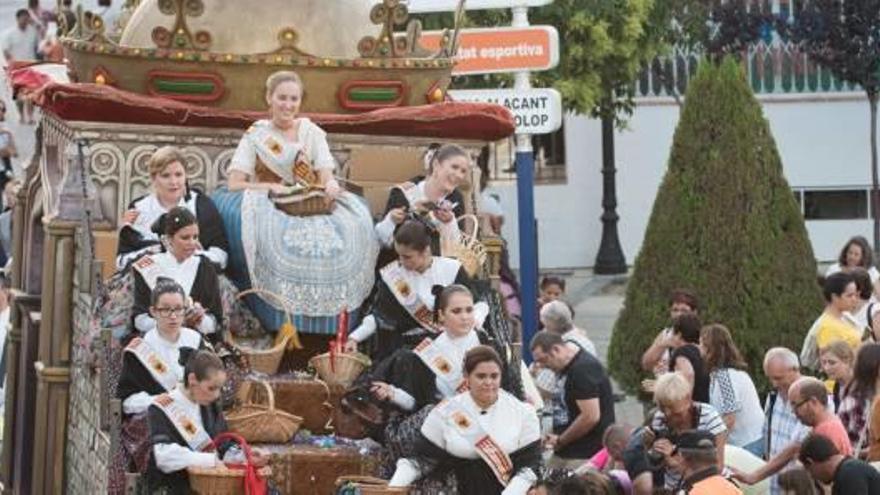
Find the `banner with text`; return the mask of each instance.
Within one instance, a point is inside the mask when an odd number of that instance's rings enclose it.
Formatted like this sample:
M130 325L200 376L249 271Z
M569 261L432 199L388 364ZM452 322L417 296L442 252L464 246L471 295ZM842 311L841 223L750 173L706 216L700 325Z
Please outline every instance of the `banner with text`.
M450 90L449 94L455 101L470 102L493 103L506 107L513 115L515 119L517 134L546 134L551 133L559 129L562 123L562 106L560 93L554 89L533 89L524 90L509 89L461 90Z
M478 74L523 71L540 71L554 68L559 62L559 38L557 30L551 26L531 26L520 28L495 28L463 29L460 34L459 48L456 57L456 64L452 71L453 75ZM433 51L438 50L441 38L441 31L430 31L422 34L420 42L425 48Z

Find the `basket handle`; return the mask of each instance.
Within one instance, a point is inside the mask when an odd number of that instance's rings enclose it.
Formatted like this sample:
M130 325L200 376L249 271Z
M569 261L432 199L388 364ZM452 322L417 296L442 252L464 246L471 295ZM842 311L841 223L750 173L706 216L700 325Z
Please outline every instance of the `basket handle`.
M266 391L268 399L269 404L268 405L269 411L275 411L275 401L274 390L268 382L264 380L259 380L258 383L260 383Z
M253 465L252 451L246 440L241 436L232 432L223 432L213 438L209 447L213 450L217 449L219 445L227 441L230 441L240 446L245 454L247 465Z
M466 214L458 217L456 221L460 224L463 220L470 220L473 224L474 229L470 235L462 231L462 236L469 237L469 242L473 242L477 240L479 232L479 221L476 215L470 214Z
M238 444L244 452L246 461L245 472L245 481L244 486L246 495L261 495L253 491L253 488L260 489L254 485L263 480L257 468L254 463L253 458L253 454L250 446L242 436L232 432L222 432L212 439L212 446L216 449L217 445L226 441L231 441Z

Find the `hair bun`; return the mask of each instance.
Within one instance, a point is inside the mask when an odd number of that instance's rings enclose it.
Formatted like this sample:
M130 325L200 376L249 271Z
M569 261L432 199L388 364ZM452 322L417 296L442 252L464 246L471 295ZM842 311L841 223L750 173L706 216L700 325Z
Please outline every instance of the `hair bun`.
M440 296L443 292L445 288L443 285L436 284L431 287L431 291L432 295L436 298Z
M178 362L182 367L186 367L188 362L196 352L197 350L193 348L189 347L179 347L179 357Z
M167 213L164 213L158 217L153 223L150 228L153 233L159 236L163 235L165 231L165 226L167 222Z

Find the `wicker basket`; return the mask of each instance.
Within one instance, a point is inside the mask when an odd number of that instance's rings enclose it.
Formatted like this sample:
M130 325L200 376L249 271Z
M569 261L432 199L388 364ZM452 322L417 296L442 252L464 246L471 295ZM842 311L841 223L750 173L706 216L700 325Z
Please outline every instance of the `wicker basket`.
M236 343L230 332L228 337L231 344L237 348L247 359L251 370L269 375L273 375L277 373L290 339L289 337L285 337L271 348L267 349L255 349ZM240 299L247 295L254 294L261 296L268 296L286 304L289 308L289 303L283 298L271 292L260 289L249 289L239 293L236 297ZM292 323L291 313L287 310L287 320Z
M304 216L323 215L330 214L332 210L333 202L328 200L326 193L321 189L316 189L312 187L306 192L298 192L282 193L278 194L270 193L269 197L276 208L292 216Z
M368 357L359 353L340 353L335 355L331 364L331 353L325 353L312 357L309 361L309 365L314 368L322 380L331 386L340 386L344 388L350 387L358 376L371 364Z
M473 222L473 230L470 235L462 231L457 237L453 238L441 237L441 250L442 256L452 258L457 260L461 263L467 274L473 277L477 277L485 263L487 257L487 253L485 247L478 239L479 231L479 221L475 215L463 215L456 221L461 222L465 220L469 220Z
M226 440L233 440L241 446L247 459L247 464L233 468L223 465L212 468L201 468L193 467L187 468L190 490L200 495L246 495L245 480L248 469L256 469L250 467L252 463L252 452L246 441L237 435L229 433L224 433L217 436L214 440L214 445ZM271 468L267 466L256 470L258 481L262 486L266 487L266 482L272 475Z
M342 476L336 480L337 493L341 495L353 494L366 495L406 495L409 491L409 487L389 487L387 480L366 476ZM346 487L351 487L350 491L346 491Z
M268 405L256 404L250 401L251 396L250 392L253 382L246 382L242 387L242 395L247 397L247 402L227 414L226 419L230 429L238 433L247 441L253 443L286 443L296 434L303 420L301 417L276 409L273 388L265 381L261 380L257 382L265 389L268 399Z

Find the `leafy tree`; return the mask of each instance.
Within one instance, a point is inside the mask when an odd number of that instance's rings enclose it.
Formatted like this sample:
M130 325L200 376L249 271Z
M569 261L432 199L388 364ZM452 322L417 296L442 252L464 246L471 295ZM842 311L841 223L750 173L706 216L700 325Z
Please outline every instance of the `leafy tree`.
M761 108L735 59L729 58L719 65L703 63L689 86L672 147L667 170L656 199L642 247L627 289L625 305L615 326L609 351L610 370L617 380L630 391L636 390L645 374L640 371L640 356L661 328L669 325L667 299L671 290L681 286L693 289L705 304L700 314L704 322L721 322L730 328L757 381L763 380L761 365L764 351L777 344L799 349L804 334L822 307L816 279L816 265L801 214L782 171L780 158Z
M792 17L779 23L779 31L799 45L811 59L826 67L839 79L859 85L865 90L870 107L870 136L872 187L872 209L874 213L874 250L880 249L880 203L880 177L878 177L877 122L878 95L880 91L880 0L810 0L796 3L797 9Z

